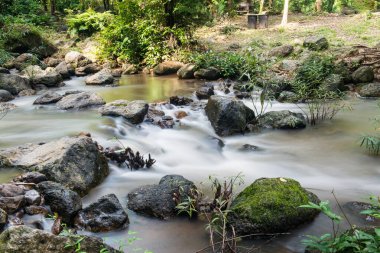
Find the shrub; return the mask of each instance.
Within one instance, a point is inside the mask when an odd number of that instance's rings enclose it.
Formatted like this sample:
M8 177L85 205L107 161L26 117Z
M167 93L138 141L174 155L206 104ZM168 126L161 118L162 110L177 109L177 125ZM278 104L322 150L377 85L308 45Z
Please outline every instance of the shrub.
M366 149L370 154L379 155L380 153L380 118L374 118L376 119L372 119L372 120L374 124L375 133L370 134L366 134L362 136L360 146ZM379 110L380 108L380 101L378 104Z
M110 22L112 22L114 15L109 12L100 13L90 9L85 12L80 14L74 15L70 15L67 19L67 24L69 28L69 31L72 36L76 35L83 36L90 36L96 32L100 31L107 27Z

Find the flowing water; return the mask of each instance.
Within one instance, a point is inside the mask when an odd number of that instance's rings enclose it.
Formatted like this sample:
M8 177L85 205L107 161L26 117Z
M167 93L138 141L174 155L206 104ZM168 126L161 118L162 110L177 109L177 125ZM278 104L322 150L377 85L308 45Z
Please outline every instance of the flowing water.
M91 191L84 199L85 206L107 193L115 193L125 207L127 193L138 186L157 183L162 176L169 174L179 174L193 181L202 188L208 188L207 179L210 174L222 178L243 173L246 186L261 177L288 177L296 179L305 187L317 194L323 200L328 198L337 209L330 191L334 190L341 203L354 200L363 201L371 194L380 194L380 160L365 153L358 145L361 134L373 130L369 119L378 114L376 101L353 99L354 111L341 112L332 122L325 122L317 126L295 131L266 131L223 138L224 146L221 146L204 112L183 108L189 115L172 129L164 129L145 123L136 127L119 118L101 117L95 110L77 111L60 111L53 106L35 106L31 104L37 96L17 98L14 102L18 108L10 112L0 122L0 148L9 147L29 142L47 141L83 131L90 132L97 141L104 146L115 145L114 135L125 145L146 154L150 153L157 161L151 170L132 171L111 165L111 173L103 183ZM116 247L134 236L140 238L126 247L126 252L132 252L134 248L148 249L156 253L194 252L207 246L208 240L203 221L181 218L164 221L138 215L128 210L130 222L128 230L97 234ZM66 86L58 89L59 93L68 90L90 90L98 92L105 100L110 101L117 99L144 99L150 102L163 100L172 95L191 95L199 83L191 81L181 81L173 77L154 77L139 75L120 79L120 87L86 87L82 78L76 78L66 82ZM299 243L305 234L319 235L330 231L330 222L320 214L314 221L269 242L261 241L246 241L244 245L261 247L258 252L303 252L304 247ZM280 110L284 109L299 110L294 105L274 103L268 110ZM260 147L259 151L252 152L238 150L243 144L251 144ZM1 171L0 181L6 182L17 172ZM359 225L368 224L364 219L352 216L347 212L352 222ZM173 115L179 108L162 106L167 115ZM37 216L26 219L27 223L41 218ZM247 100L246 104L252 108L252 103ZM52 223L44 220L46 226ZM137 235L130 235L133 230Z

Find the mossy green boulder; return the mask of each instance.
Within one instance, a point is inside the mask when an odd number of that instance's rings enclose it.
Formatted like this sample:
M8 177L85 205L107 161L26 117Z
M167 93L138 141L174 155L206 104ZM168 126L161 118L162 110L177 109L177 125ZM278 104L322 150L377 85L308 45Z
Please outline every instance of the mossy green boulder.
M229 221L239 235L244 235L256 233L268 233L285 232L305 222L313 220L320 211L304 208L298 206L306 204L310 201L318 204L320 201L316 195L306 190L295 180L287 178L260 178L242 191L233 201L231 207L232 211L229 216Z

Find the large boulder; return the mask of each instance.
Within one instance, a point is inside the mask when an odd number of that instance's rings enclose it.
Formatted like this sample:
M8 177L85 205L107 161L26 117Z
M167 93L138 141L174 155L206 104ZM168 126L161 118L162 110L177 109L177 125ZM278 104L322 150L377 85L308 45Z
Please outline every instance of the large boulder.
M306 126L306 120L302 113L295 113L287 110L284 110L280 111L271 111L266 113L262 115L258 118L259 124L260 126L264 128L285 129L298 129L305 128Z
M64 110L71 109L81 109L96 106L104 105L106 103L105 102L100 96L95 93L87 92L78 92L80 93L70 94L65 96L57 103L57 107Z
M0 74L0 89L6 90L10 92L13 95L18 95L18 93L24 90L29 89L31 88L30 84L29 79L18 75L10 74Z
M205 69L201 69L197 70L194 74L194 77L198 79L212 80L216 80L220 77L220 73L219 70L213 67L212 67Z
M107 69L103 69L95 74L90 76L85 79L85 83L88 85L97 85L112 84L114 80L114 78L111 72L111 70Z
M195 69L195 65L193 64L186 64L177 71L177 76L181 79L190 79L194 78Z
M55 103L62 99L64 97L56 92L51 91L47 91L39 97L32 103L35 104L48 104Z
M363 97L380 97L380 83L372 83L365 85L361 87L359 91L359 95Z
M9 91L5 90L0 90L0 102L7 102L14 99L14 97Z
M304 208L300 208L301 205L305 205L311 202L318 204L319 200L317 196L301 187L297 181L287 178L262 178L257 180L241 192L233 201L231 205L231 212L228 218L229 223L234 226L235 230L238 235L242 235L258 233L270 233L285 232L303 223L313 220L319 211L312 209Z
M138 213L156 217L163 219L167 219L173 216L177 215L176 204L174 197L174 193L182 199L179 201L185 200L192 190L196 189L195 185L190 181L181 176L177 175L168 175L163 177L160 181L158 185L148 185L140 187L131 191L128 195L128 208Z
M125 228L129 222L128 216L124 210L117 197L113 194L109 194L102 197L79 212L75 219L75 226L93 232L105 232L113 230Z
M293 52L294 48L292 45L282 45L284 46L279 46L274 48L270 50L268 54L269 56L278 57L284 57L288 56Z
M165 61L167 62L159 63L158 65L154 67L153 71L155 75L168 75L177 73L177 72L184 64L180 62L176 61Z
M18 70L22 70L31 65L37 65L41 67L43 67L44 66L42 62L38 59L38 57L32 54L28 53L25 53L20 55L13 60L13 66Z
M118 251L105 244L102 239L95 237L91 237L82 235L64 236L57 236L45 231L24 226L14 226L9 228L0 235L0 252L9 253L71 253L76 251L77 242L80 238L80 248L81 252L93 253L98 252L121 253Z
M65 61L66 63L74 68L83 67L87 65L92 63L92 61L79 52L75 51L69 51L65 56Z
M117 100L115 101L107 104L98 110L104 116L121 116L130 122L134 124L138 124L142 122L148 112L149 106L146 102L142 100L138 100L130 102L126 100Z
M328 76L325 79L322 84L327 90L332 91L343 91L347 89L345 86L344 79L344 78L342 75L338 74L332 74Z
M218 135L225 136L244 132L246 128L247 124L255 119L255 115L253 111L249 108L241 101L231 97L227 97L214 95L209 98L209 99L205 109L206 110L206 114L212 125Z
M305 39L303 43L303 46L309 49L314 51L318 51L326 49L329 47L329 44L326 38L322 36L310 36Z
M93 74L98 72L102 70L102 67L94 63L90 64L89 64L85 66L76 68L75 71L77 73L84 73L85 75L88 74ZM81 74L80 75L81 77Z
M24 69L21 73L25 76L29 78L33 84L42 84L48 87L57 87L61 84L62 80L62 76L53 68L49 67L44 70L42 70L39 66L35 65L31 65Z
M70 74L69 69L66 62L64 61L60 62L56 67L55 65L55 71L60 74L63 79L68 79L70 78Z
M44 199L46 204L49 205L52 211L58 213L62 217L62 221L67 224L72 224L73 220L76 215L82 208L82 204L81 197L75 192L69 189L58 183L50 181L45 181L38 184L37 187L38 192L42 195Z
M368 83L373 81L374 79L374 72L371 66L363 66L361 67L360 67L352 73L352 79L354 82L355 83Z
M27 171L36 171L45 175L49 180L61 183L65 186L77 192L81 195L85 195L92 188L101 183L108 174L109 170L106 158L99 151L96 143L89 137L80 135L76 137L66 137L46 143L34 144L27 144L17 147L0 150L0 167L7 168L18 168Z

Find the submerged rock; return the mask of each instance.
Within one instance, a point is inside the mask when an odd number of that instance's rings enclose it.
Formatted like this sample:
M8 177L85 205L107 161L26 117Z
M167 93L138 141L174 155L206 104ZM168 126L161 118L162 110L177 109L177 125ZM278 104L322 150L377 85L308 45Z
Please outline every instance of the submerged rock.
M113 230L125 228L129 222L128 216L121 205L115 194L109 194L102 197L79 212L75 219L75 226L93 232L105 232Z
M169 103L177 106L182 106L189 105L192 101L193 103L193 100L189 98L185 97L173 96L169 98Z
M65 186L77 192L81 195L85 195L92 188L98 185L108 175L109 170L106 158L99 151L97 145L90 137L84 136L66 137L46 143L36 144L26 144L21 146L0 150L0 165L5 168L16 168L28 171L35 171L44 174L49 180L61 183Z
M326 49L329 47L329 44L326 38L322 36L310 36L305 39L303 43L303 46L311 50L318 51Z
M320 203L317 196L301 187L297 181L287 178L262 178L257 180L241 192L233 201L231 207L231 212L228 218L231 225L233 225L238 235L257 233L270 233L285 232L303 223L313 220L320 211L312 209L298 207L309 203L307 202Z
M160 63L155 67L154 67L153 71L155 75L164 75L175 74L184 64L180 62L176 61L165 61L167 62Z
M48 104L55 103L62 99L63 97L63 96L55 92L51 91L47 91L39 97L32 103L35 104Z
M98 94L89 92L81 92L77 93L66 95L57 103L57 107L64 110L71 109L81 109L96 106L104 105L106 103L105 102Z
M380 83L372 83L365 85L361 87L359 91L359 95L363 97L380 97Z
M150 185L142 186L138 188L131 191L128 195L128 208L138 213L163 219L167 219L173 216L177 215L176 204L174 200L174 194L181 196L181 200L185 200L192 189L196 189L195 185L190 181L181 176L177 175L168 175L163 177L160 181L158 185Z
M112 84L114 80L114 78L111 72L111 70L107 69L103 69L95 74L86 78L85 83L88 85L97 85Z
M62 218L63 222L67 224L71 224L74 218L78 211L82 209L82 202L80 196L75 192L69 189L58 183L50 181L45 181L38 184L37 188L44 198L46 204L50 206L51 210L58 213Z
M6 90L12 94L13 95L18 95L18 93L24 90L32 88L31 87L28 78L17 75L11 74L1 74L0 72L0 89Z
M241 101L231 97L218 96L214 95L209 98L206 108L206 114L212 125L218 135L225 136L234 134L239 133L243 133L246 129L247 124L255 119L255 115L253 111L249 108Z
M121 116L133 124L138 124L142 122L148 112L149 106L146 102L142 100L138 100L130 102L126 100L117 100L115 101L107 104L98 110L104 116Z
M76 243L80 238L80 248L81 252L86 252L90 253L100 252L104 249L111 253L122 253L114 249L104 243L102 239L95 237L91 237L83 235L71 236L58 236L38 229L34 229L26 226L15 226L9 228L0 235L0 252L13 253L70 253L76 251Z
M295 113L287 110L284 110L280 111L271 111L266 113L262 115L258 118L259 124L260 126L265 128L284 129L296 129L305 128L306 126L306 120L302 113Z

